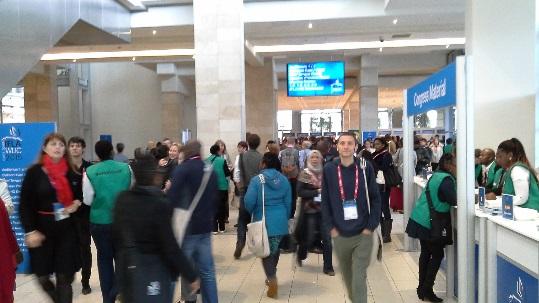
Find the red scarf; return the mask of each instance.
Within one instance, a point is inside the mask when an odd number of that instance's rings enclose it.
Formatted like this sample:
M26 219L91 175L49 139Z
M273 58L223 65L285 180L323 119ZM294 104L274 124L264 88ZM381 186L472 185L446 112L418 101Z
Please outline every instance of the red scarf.
M43 166L46 170L48 176L52 186L55 188L58 201L66 207L70 207L73 203L73 194L68 180L66 176L69 168L66 159L62 158L58 163L54 163L52 159L46 153L43 157Z

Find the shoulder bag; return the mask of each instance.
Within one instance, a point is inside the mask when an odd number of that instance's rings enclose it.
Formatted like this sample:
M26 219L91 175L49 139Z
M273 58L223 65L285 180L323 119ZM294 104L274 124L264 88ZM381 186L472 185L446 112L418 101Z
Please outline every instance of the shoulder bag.
M270 255L270 249L267 231L265 223L265 179L263 175L259 174L258 176L260 180L262 191L262 220L250 223L247 226L246 242L249 250L257 257L264 258Z
M440 243L445 245L449 245L453 244L452 235L452 228L450 212L439 212L434 208L431 196L429 185L430 179L425 188L425 192L430 213L430 221L431 227L430 234L432 242Z
M201 184L193 200L188 209L176 208L174 209L172 219L172 225L175 236L179 246L181 247L184 239L188 223L204 192L208 183L210 177L213 169L211 165L205 165L204 169L204 173Z
M380 262L382 261L383 246L381 230L380 223L372 233L373 241L371 256L369 264L373 264L376 260ZM363 172L364 181L369 216L370 216L371 210L370 198L369 193L368 184L366 176L366 161L363 157L360 160L360 165Z

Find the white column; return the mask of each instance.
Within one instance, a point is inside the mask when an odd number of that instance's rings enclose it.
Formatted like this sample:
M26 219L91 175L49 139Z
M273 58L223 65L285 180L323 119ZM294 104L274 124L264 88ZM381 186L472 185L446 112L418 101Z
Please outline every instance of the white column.
M245 137L245 84L243 0L194 0L193 4L195 47L196 105L197 111L197 138L202 141L204 147L203 154L209 152L209 147L216 139L221 139L230 146L234 146ZM231 153L234 148L230 148Z
M358 79L360 99L360 132L367 131L378 131L378 57L365 55L361 57L361 69Z

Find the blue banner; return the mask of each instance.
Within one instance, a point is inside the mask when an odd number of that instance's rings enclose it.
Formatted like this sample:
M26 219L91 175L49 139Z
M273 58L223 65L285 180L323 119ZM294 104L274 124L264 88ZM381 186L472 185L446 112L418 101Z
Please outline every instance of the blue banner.
M513 264L498 254L497 259L497 302L504 303L515 303L519 302L524 303L539 302L538 287L538 279Z
M377 137L377 132L375 131L363 131L362 134L362 142L364 142L368 139L373 140Z
M455 63L452 63L423 81L408 89L407 92L407 112L408 116L416 115L422 113L435 109L450 106L456 104L456 67Z
M28 250L24 243L24 236L25 232L20 222L18 210L19 209L20 191L23 179L27 168L36 161L41 150L44 137L50 133L54 132L56 128L55 123L27 123L23 124L0 124L0 135L2 140L0 164L0 178L7 181L12 200L15 207L15 212L9 217L18 243L24 255L24 262L18 268L17 273L28 273L30 270L30 266Z

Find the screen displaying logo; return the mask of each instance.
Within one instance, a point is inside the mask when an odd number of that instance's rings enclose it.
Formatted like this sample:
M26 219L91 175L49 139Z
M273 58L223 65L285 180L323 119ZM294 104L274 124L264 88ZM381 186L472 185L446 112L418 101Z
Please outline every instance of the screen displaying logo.
M23 140L20 135L20 131L14 126L12 126L9 131L9 136L2 137L2 161L6 161L21 160L23 156L23 149L22 144Z

